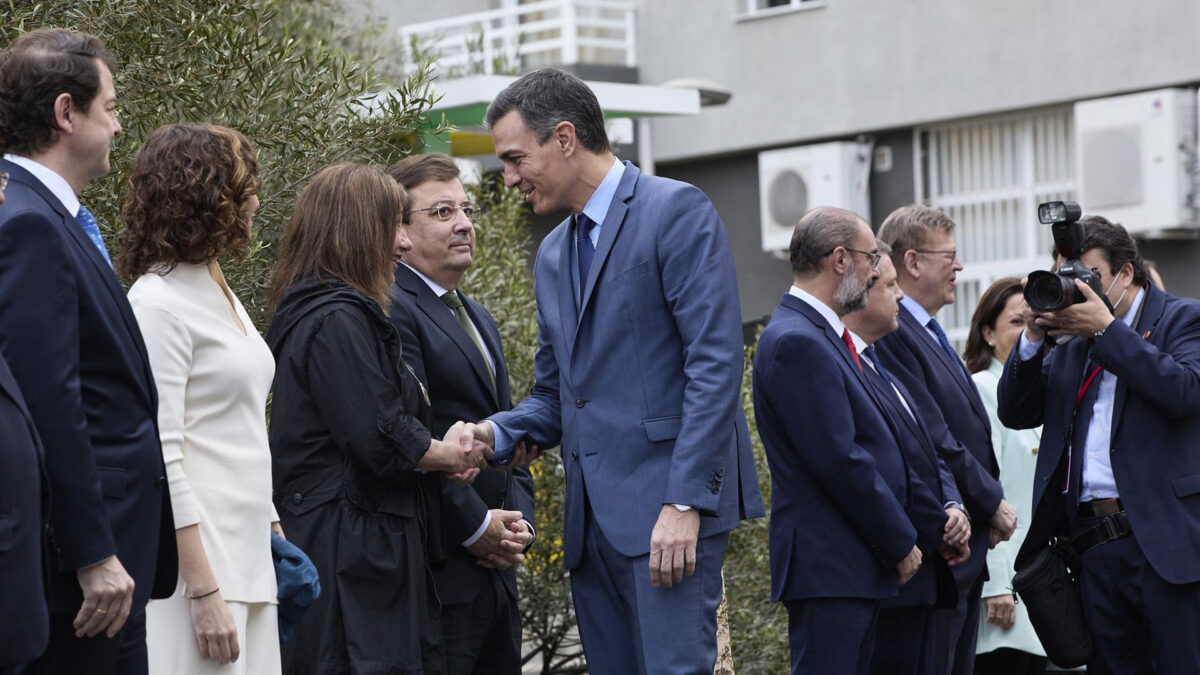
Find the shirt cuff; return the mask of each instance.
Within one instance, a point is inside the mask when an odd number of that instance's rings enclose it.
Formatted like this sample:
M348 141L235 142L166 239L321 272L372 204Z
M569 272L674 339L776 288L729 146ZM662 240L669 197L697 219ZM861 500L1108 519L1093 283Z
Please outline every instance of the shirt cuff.
M491 425L494 437L493 456L489 459L489 463L496 466L505 466L511 457L514 444L509 433L501 426L492 420L488 419L487 422Z
M532 523L525 519L521 519L520 522L524 523L530 533L531 537L523 549L522 553L527 553L528 551L536 540L536 531Z
M1023 330L1019 341L1018 354L1020 361L1028 361L1032 359L1042 347L1044 339L1035 342L1029 341Z
M483 535L490 524L492 517L491 511L490 510L485 513L485 517L481 524L473 534L461 544L464 547L469 547L478 541Z
M680 504L672 504L679 512L683 513L692 510L691 506Z

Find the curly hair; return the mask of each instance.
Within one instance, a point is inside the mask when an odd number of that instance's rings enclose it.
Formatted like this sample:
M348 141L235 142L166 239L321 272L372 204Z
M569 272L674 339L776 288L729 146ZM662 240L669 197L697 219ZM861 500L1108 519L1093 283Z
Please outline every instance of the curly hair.
M131 280L151 270L166 273L179 263L201 264L225 256L240 260L245 256L250 238L249 200L259 189L256 153L250 141L242 134L229 128L206 124L172 124L158 128L149 135L135 157L121 211L123 249L116 262L117 270Z
M55 114L55 101L63 94L69 95L74 105L87 112L99 91L101 76L97 61L104 64L111 72L115 72L115 62L99 38L89 34L58 29L38 29L20 36L0 53L0 153L13 153L26 156L46 150L57 140L59 129Z

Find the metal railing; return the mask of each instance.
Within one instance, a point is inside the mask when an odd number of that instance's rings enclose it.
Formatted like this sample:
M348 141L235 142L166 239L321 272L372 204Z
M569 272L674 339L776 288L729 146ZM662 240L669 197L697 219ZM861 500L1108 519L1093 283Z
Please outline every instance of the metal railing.
M399 30L409 62L413 64L414 48L435 57L437 71L444 76L508 74L522 72L544 66L584 63L633 67L637 65L635 2L615 0L545 0L404 26Z

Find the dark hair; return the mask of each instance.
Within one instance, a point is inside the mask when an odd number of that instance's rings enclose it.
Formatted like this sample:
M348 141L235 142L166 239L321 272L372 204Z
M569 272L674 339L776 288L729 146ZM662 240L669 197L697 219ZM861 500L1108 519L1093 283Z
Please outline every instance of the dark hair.
M604 123L603 112L593 91L577 76L555 68L545 68L525 74L499 93L488 107L485 118L485 126L489 128L512 110L517 110L526 127L535 133L539 144L545 144L559 123L566 121L574 126L577 139L584 148L596 154L611 150Z
M997 320L1009 299L1014 295L1022 293L1021 280L1011 277L999 279L992 283L983 294L972 317L964 357L969 372L974 373L986 370L994 356L994 348L988 345L982 333L985 327L995 330Z
M249 241L248 201L258 192L258 166L254 148L243 134L225 127L203 124L174 124L160 127L148 135L135 157L121 211L123 249L116 262L117 270L131 279L158 267L163 274L179 263L201 264L227 254L236 259L244 258Z
M277 305L287 287L295 282L317 278L326 273L336 277L375 301L386 311L390 301L395 236L407 204L406 192L381 169L359 164L343 163L324 168L301 190L282 241L278 259L273 273L271 303Z
M21 35L0 53L0 152L28 155L43 151L55 143L59 130L55 115L55 101L63 93L70 95L73 105L87 112L100 87L100 71L95 61L103 62L110 71L115 71L115 62L99 38L89 34L59 29L39 29Z
M410 156L393 164L386 170L387 174L399 184L406 192L426 182L433 181L445 182L460 179L460 170L451 156L441 153L430 153ZM403 222L409 223L409 216L406 209Z
M1082 217L1079 222L1084 226L1084 235L1080 255L1092 249L1098 249L1110 267L1111 271L1115 276L1126 263L1131 263L1133 267L1133 285L1143 286L1148 277L1146 264L1138 251L1136 243L1121 224L1112 222L1101 216L1090 215Z
M817 275L821 270L824 259L835 249L840 246L851 246L859 232L859 223L865 223L861 217L849 211L831 207L817 207L805 213L798 222L794 230L789 247L789 259L794 274L799 277L807 278Z
M898 208L888 215L880 227L878 233L879 239L890 245L892 250L891 257L898 271L905 269L903 261L907 250L918 250L925 246L934 233L953 233L955 222L945 213L923 205L909 205Z

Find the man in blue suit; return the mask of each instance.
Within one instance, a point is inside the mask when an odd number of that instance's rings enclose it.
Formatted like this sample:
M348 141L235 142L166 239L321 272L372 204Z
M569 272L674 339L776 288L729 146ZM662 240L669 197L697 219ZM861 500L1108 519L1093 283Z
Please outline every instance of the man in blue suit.
M953 570L958 583L958 606L935 613L935 673L967 675L973 673L980 601L985 574L987 549L1012 535L1016 524L1016 511L1005 501L998 477L999 469L991 442L990 421L977 390L934 315L955 300L956 272L962 269L953 239L954 222L942 212L923 206L904 206L891 213L880 227L879 238L892 248L891 255L903 294L897 331L881 339L876 346L888 371L909 391L932 438L937 441L939 453L950 470L972 521L973 533L969 545L974 555Z
M771 469L772 489L770 552L772 599L786 603L793 673L866 673L872 657L881 600L895 597L921 566L925 551L939 549L947 517L940 502L912 472L877 396L864 377L864 367L841 317L868 304L868 291L878 278L879 255L869 224L851 212L826 207L807 212L797 225L788 251L795 280L760 338L755 358L753 390L756 417Z
M48 610L44 591L43 552L43 533L49 513L41 444L21 393L5 361L0 357L0 438L4 439L0 449L0 616L19 618L7 622L4 630L0 632L0 672L21 672L21 668L42 654L48 641ZM9 175L0 171L0 204L4 204L4 189Z
M729 532L743 519L763 515L747 427L739 396L743 365L740 314L732 256L724 227L707 197L690 185L641 174L637 168L612 156L597 98L579 78L552 68L525 74L498 95L486 114L507 184L518 188L539 215L569 208L572 214L541 243L535 265L539 334L532 394L511 411L497 414L476 429L489 444L495 426L497 456L503 458L512 442L524 440L544 448L561 444L566 480L564 566L570 570L575 607L589 668L596 673L711 673L716 658L715 615L721 595L721 569Z
M433 433L440 437L459 419L478 419L511 407L508 376L497 325L489 312L459 289L474 258L476 240L472 218L478 215L478 207L469 202L453 158L438 152L407 157L388 168L389 175L405 188L410 200L404 219L412 246L395 272L394 301L388 317L399 333L405 360L429 391ZM449 675L512 674L521 671L521 626L515 565L533 540L534 506L531 475L524 466L505 471L484 471L468 487L443 480L441 514L447 554L445 564L433 571L442 607L441 622Z
M932 562L928 557L912 581L901 588L899 596L882 601L878 623L877 646L871 662L871 672L880 675L922 675L932 671L932 611L935 606L953 607L958 600L951 568L969 558L970 525L954 480L915 410L916 406L902 385L893 379L882 363L873 345L880 339L898 329L899 300L904 296L898 285L895 267L888 256L891 247L877 241L880 252L880 278L868 294L868 306L842 317L858 351L868 386L874 389L907 461L920 481L927 485L945 509L947 519L942 545ZM910 508L910 518L921 515ZM933 551L922 551L927 556Z
M122 130L116 118L111 58L95 36L52 29L26 33L0 53L0 149L6 153L0 167L12 177L0 215L0 349L22 391L42 444L52 500L48 535L49 647L32 672L140 673L146 670L144 610L148 598L169 596L177 581L174 529L156 422L156 395L144 344L124 293L113 272L95 220L77 197L88 181L107 174L110 141Z
M1086 301L1040 315L1028 312L1024 334L1008 360L998 389L999 417L1010 428L1027 428L1044 424L1033 489L1034 512L1027 537L1016 559L1018 571L1055 537L1071 537L1073 550L1082 557L1081 586L1086 620L1092 631L1094 652L1087 671L1094 674L1161 673L1169 675L1200 672L1200 472L1200 302L1174 297L1147 283L1146 267L1130 235L1119 225L1095 216L1082 219L1085 231L1080 262L1098 272L1107 303L1084 282L1074 283ZM1042 343L1046 336L1076 336L1046 353Z

